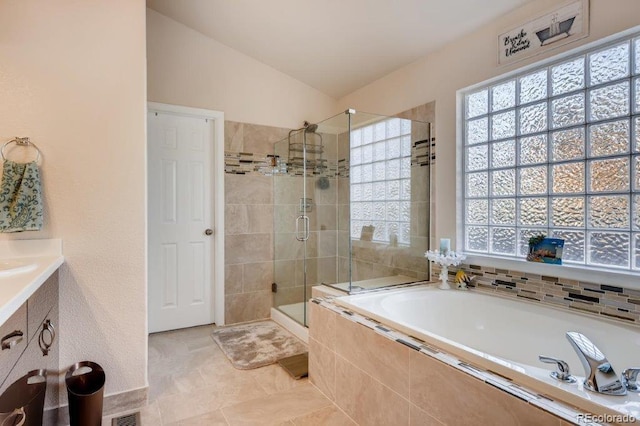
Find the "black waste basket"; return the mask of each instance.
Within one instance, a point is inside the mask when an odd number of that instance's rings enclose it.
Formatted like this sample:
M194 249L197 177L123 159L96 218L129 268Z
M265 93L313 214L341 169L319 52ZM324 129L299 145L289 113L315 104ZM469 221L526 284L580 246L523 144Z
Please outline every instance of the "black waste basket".
M33 370L28 373L11 384L0 397L0 423L5 424L31 426L41 426L43 419L43 411L47 384L45 370Z
M96 363L89 361L83 361L75 364L66 372L65 379L68 396L69 404L70 426L100 426L102 423L103 399L103 395L105 380L105 373L101 366Z

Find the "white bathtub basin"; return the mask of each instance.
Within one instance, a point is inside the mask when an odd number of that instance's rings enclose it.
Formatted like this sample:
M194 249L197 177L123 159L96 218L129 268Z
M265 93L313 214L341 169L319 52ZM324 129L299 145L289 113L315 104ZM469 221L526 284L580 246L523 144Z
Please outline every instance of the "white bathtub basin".
M337 303L407 334L417 337L468 362L496 372L532 389L598 414L624 413L640 419L640 395L634 392L624 396L607 396L584 390L582 384L585 373L576 354L565 337L566 331L577 331L585 335L603 351L619 376L625 368L640 367L640 327L609 321L540 304L481 294L472 291L440 290L433 286L421 286L415 288L385 291L337 298ZM562 384L548 376L555 366L541 363L538 359L539 354L562 359L569 363L572 374L578 378L578 384Z
M36 269L37 265L36 263L21 260L13 259L8 259L6 260L0 260L0 277L5 277L23 273L32 271Z

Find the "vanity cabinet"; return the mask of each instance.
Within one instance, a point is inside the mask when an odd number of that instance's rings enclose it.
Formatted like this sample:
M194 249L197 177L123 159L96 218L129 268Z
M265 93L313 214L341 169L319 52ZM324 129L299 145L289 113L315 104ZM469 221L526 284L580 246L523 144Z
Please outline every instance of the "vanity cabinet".
M7 352L11 359L0 359L0 394L6 390L12 383L32 370L43 369L47 370L47 386L45 404L45 414L43 420L45 425L57 425L57 409L59 401L58 397L61 386L61 381L59 369L58 330L54 327L58 326L58 276L57 271L39 288L1 328L3 337L7 334L6 330L10 329L9 334L19 327L24 334L23 339L11 349L0 352ZM47 352L46 357L42 352Z
M27 305L25 302L0 328L0 336L2 349L0 351L0 393L6 387L4 383L12 368L16 363L27 346L28 340L27 313Z

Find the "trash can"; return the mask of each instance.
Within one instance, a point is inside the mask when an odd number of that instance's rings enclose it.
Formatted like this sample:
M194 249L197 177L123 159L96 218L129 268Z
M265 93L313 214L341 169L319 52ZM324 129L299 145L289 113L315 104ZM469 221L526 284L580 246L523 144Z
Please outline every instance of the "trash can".
M83 361L75 364L68 370L65 376L69 404L70 426L100 426L102 423L103 399L103 395L105 380L105 373L101 366L96 363L89 361Z
M46 390L47 386L46 377L46 370L32 370L11 384L0 397L0 424L7 425L41 426L43 421L43 413Z

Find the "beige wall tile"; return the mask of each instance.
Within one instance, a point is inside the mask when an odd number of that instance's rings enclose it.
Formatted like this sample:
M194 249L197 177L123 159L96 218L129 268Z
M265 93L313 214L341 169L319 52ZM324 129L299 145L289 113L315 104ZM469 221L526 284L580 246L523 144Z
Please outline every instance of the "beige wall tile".
M400 426L409 424L410 403L405 399L346 360L337 354L336 359L336 404L346 412L358 425L369 426L389 425Z
M297 205L289 204L285 204L281 205L277 204L274 207L274 232L279 233L291 233L295 232L295 223L296 219L299 214Z
M297 241L294 233L278 233L274 235L275 243L275 260L288 260L301 258L303 253L304 246L298 241Z
M324 257L318 259L318 274L317 279L318 283L332 284L337 282L337 256L331 257Z
M280 140L287 137L289 129L254 124L246 123L244 125L244 152L259 153L272 153L274 150L274 144Z
M311 337L309 340L309 379L311 383L318 387L327 397L333 401L335 400L336 384L335 353ZM314 305L312 302L310 305Z
M274 263L274 279L277 284L279 288L291 287L296 284L295 277L296 260L276 260Z
M273 268L273 262L269 261L267 262L253 263L243 264L244 271L243 288L243 292L270 291L274 277Z
M229 264L242 263L263 262L272 260L273 253L272 234L241 234L239 235L228 235L225 239L225 263Z
M348 257L350 248L350 236L348 231L338 231L338 256L343 257Z
M294 426L315 426L319 425L326 426L356 426L356 423L352 420L344 413L335 406L330 406L301 417L293 419Z
M323 133L323 143L324 147L323 158L331 160L337 160L337 147L338 139L337 135L331 134Z
M225 235L245 234L248 233L249 225L249 219L246 205L236 204L225 204Z
M329 350L334 351L336 346L336 322L338 315L332 311L319 305L316 303L309 303L309 336L328 348Z
M225 323L231 324L269 318L272 301L272 293L269 291L256 292L228 295L225 296Z
M411 213L410 232L412 236L424 237L428 237L429 217L429 204L425 202L411 202Z
M223 412L230 425L264 425L279 424L288 420L308 414L331 405L331 402L314 387L310 384L286 392L282 392L265 397L223 408Z
M285 204L289 204L298 205L303 192L303 180L301 176L274 176L274 204L278 205Z
M275 305L278 306L296 303L303 302L307 299L308 293L305 294L305 287L301 285L292 287L278 288L278 292L274 296Z
M337 255L337 231L325 230L327 231L319 231L319 240L318 257L329 257Z
M225 121L224 125L225 141L225 151L239 152L243 152L243 123L230 121Z
M226 264L225 267L225 294L236 294L242 292L243 284L243 265L239 264Z
M247 233L272 233L274 228L274 218L273 205L269 204L257 204L255 205L250 205L246 206L247 210L248 226Z
M338 207L338 229L348 233L350 229L350 206L347 204L339 204Z
M372 263L368 262L361 261L354 258L352 261L352 277L353 281L357 281L369 279L373 278Z
M317 229L322 230L337 230L337 210L335 205L316 205L317 211Z
M433 417L446 424L467 425L489 424L520 425L559 425L558 418L505 393L447 365L418 352L412 351L411 356L411 401Z
M312 258L310 257L306 259L306 285L315 285L318 281L318 259L314 257ZM295 280L296 285L303 285L305 277L304 275L305 269L305 259L299 259L296 261Z
M230 174L225 174L225 203L230 204L273 204L273 184L272 177L255 174L240 175Z
M321 190L318 186L318 180L321 179L317 177L312 180L311 184L315 186L315 200L314 200L317 205L329 205L335 207L337 203L337 178L327 178L329 182L329 187Z
M382 336L370 329L347 319L341 316L337 316L335 325L336 335L336 353L354 364L402 396L409 398L410 353L412 350Z

